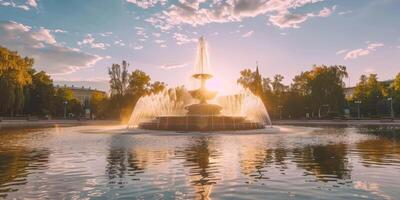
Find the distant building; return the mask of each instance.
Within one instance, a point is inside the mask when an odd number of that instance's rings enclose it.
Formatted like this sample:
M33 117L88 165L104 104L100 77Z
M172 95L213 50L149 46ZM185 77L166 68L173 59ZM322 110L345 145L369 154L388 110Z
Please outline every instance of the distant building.
M83 87L75 87L74 85L70 86L65 85L63 86L56 85L55 88L57 89L61 88L65 88L71 90L75 99L79 100L79 101L84 109L86 117L90 117L91 112L90 108L90 104L92 96L92 95L97 94L104 95L102 96L107 96L107 94L106 92L95 89L93 89L90 87L86 88L82 86Z

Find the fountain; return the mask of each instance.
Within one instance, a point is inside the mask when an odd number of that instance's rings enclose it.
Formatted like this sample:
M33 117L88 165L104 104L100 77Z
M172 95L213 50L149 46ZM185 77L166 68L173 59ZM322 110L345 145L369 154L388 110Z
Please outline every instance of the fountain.
M218 92L208 90L206 87L206 81L213 78L209 70L208 55L206 43L202 36L199 41L195 71L192 76L195 80L200 82L200 88L188 91L182 87L173 89L166 90L160 93L147 96L140 98L135 107L129 120L128 127L137 127L142 129L159 130L184 131L209 131L234 130L263 129L267 124L271 124L267 111L260 98L245 90L236 95L216 97ZM217 103L208 103L208 101L215 99Z

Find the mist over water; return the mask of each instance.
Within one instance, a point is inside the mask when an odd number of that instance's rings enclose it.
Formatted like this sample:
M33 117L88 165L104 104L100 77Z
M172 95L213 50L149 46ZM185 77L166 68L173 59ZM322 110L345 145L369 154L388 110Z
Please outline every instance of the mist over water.
M184 107L196 101L190 95L187 90L168 89L156 94L154 94L140 98L135 107L131 115L128 125L130 127L135 127L141 123L153 119L158 116L182 116L186 115L187 111ZM242 89L242 91L237 93L236 95L220 96L209 102L216 103L222 107L221 115L228 116L243 116L250 120L268 125L271 125L270 117L261 99L250 92L250 91Z

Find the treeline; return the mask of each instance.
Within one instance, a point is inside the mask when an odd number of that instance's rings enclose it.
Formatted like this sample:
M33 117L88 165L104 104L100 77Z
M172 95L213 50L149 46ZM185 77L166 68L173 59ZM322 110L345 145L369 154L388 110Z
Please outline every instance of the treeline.
M0 116L14 116L29 115L41 117L63 117L65 107L67 112L79 117L83 112L83 108L79 100L75 99L71 90L64 88L56 89L51 78L43 71L38 72L33 68L34 60L28 57L22 58L17 52L9 50L0 46Z
M393 105L394 114L400 115L400 72L396 77L392 83L379 82L375 73L368 76L361 76L360 81L354 89L354 93L351 97L346 99L344 94L345 86L344 79L349 77L345 66L322 66L314 66L311 70L303 72L296 76L290 85L283 84L284 77L278 74L271 78L261 76L258 70L254 71L247 69L240 72L241 76L237 82L245 88L247 88L262 99L272 118L276 119L283 118L281 119L320 118L328 118L341 117L347 115L355 118L358 114L357 102L359 104L361 117L382 117L391 114L391 106Z
M372 118L393 115L400 115L400 73L390 82L379 82L376 74L362 75L359 82L353 90L353 95L349 98L345 98L345 86L344 79L348 77L345 66L322 66L315 66L310 70L301 73L295 77L290 85L283 84L284 77L278 74L271 78L261 76L258 70L254 71L247 69L240 72L240 78L236 81L262 99L272 118L314 118L337 117L345 115L356 117L360 110L360 116ZM0 116L32 115L42 117L63 117L65 113L78 117L84 115L84 107L90 108L92 114L98 118L119 119L127 122L133 109L140 97L162 91L167 87L165 83L157 81L152 82L150 76L143 71L137 70L129 73L127 69L129 65L125 60L120 64L112 64L108 70L110 89L110 97L97 93L93 93L87 106L75 98L72 91L67 88L55 88L49 75L42 71L37 72L33 67L34 60L27 57L23 58L17 53L0 46Z
M140 97L147 94L156 93L165 89L167 84L158 81L152 82L150 76L142 71L138 70L128 73L127 68L129 64L125 61L121 64L114 64L107 70L110 78L110 95L109 97L99 92L92 92L90 98L90 102L82 102L74 96L72 90L65 87L56 88L53 84L53 80L43 71L38 72L33 68L34 60L27 57L23 58L17 52L9 50L0 46L0 116L24 116L28 115L33 116L53 118L55 117L62 118L66 114L75 118L80 117L85 115L85 108L89 108L92 116L97 116L95 118L128 120L133 108Z

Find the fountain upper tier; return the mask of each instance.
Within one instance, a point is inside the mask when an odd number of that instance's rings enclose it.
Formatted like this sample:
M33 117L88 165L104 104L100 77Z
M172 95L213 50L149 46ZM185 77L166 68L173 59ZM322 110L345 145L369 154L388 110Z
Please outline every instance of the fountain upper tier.
M208 104L207 101L215 98L218 92L208 90L205 85L206 80L211 79L213 76L209 73L209 69L208 54L207 47L205 41L202 36L199 40L199 45L198 50L197 61L195 67L195 74L192 75L192 77L200 81L202 85L198 89L190 91L189 92L192 97L200 101L200 103L187 106L186 108L188 111L188 115L219 115L222 109L222 107L218 105L214 104Z

